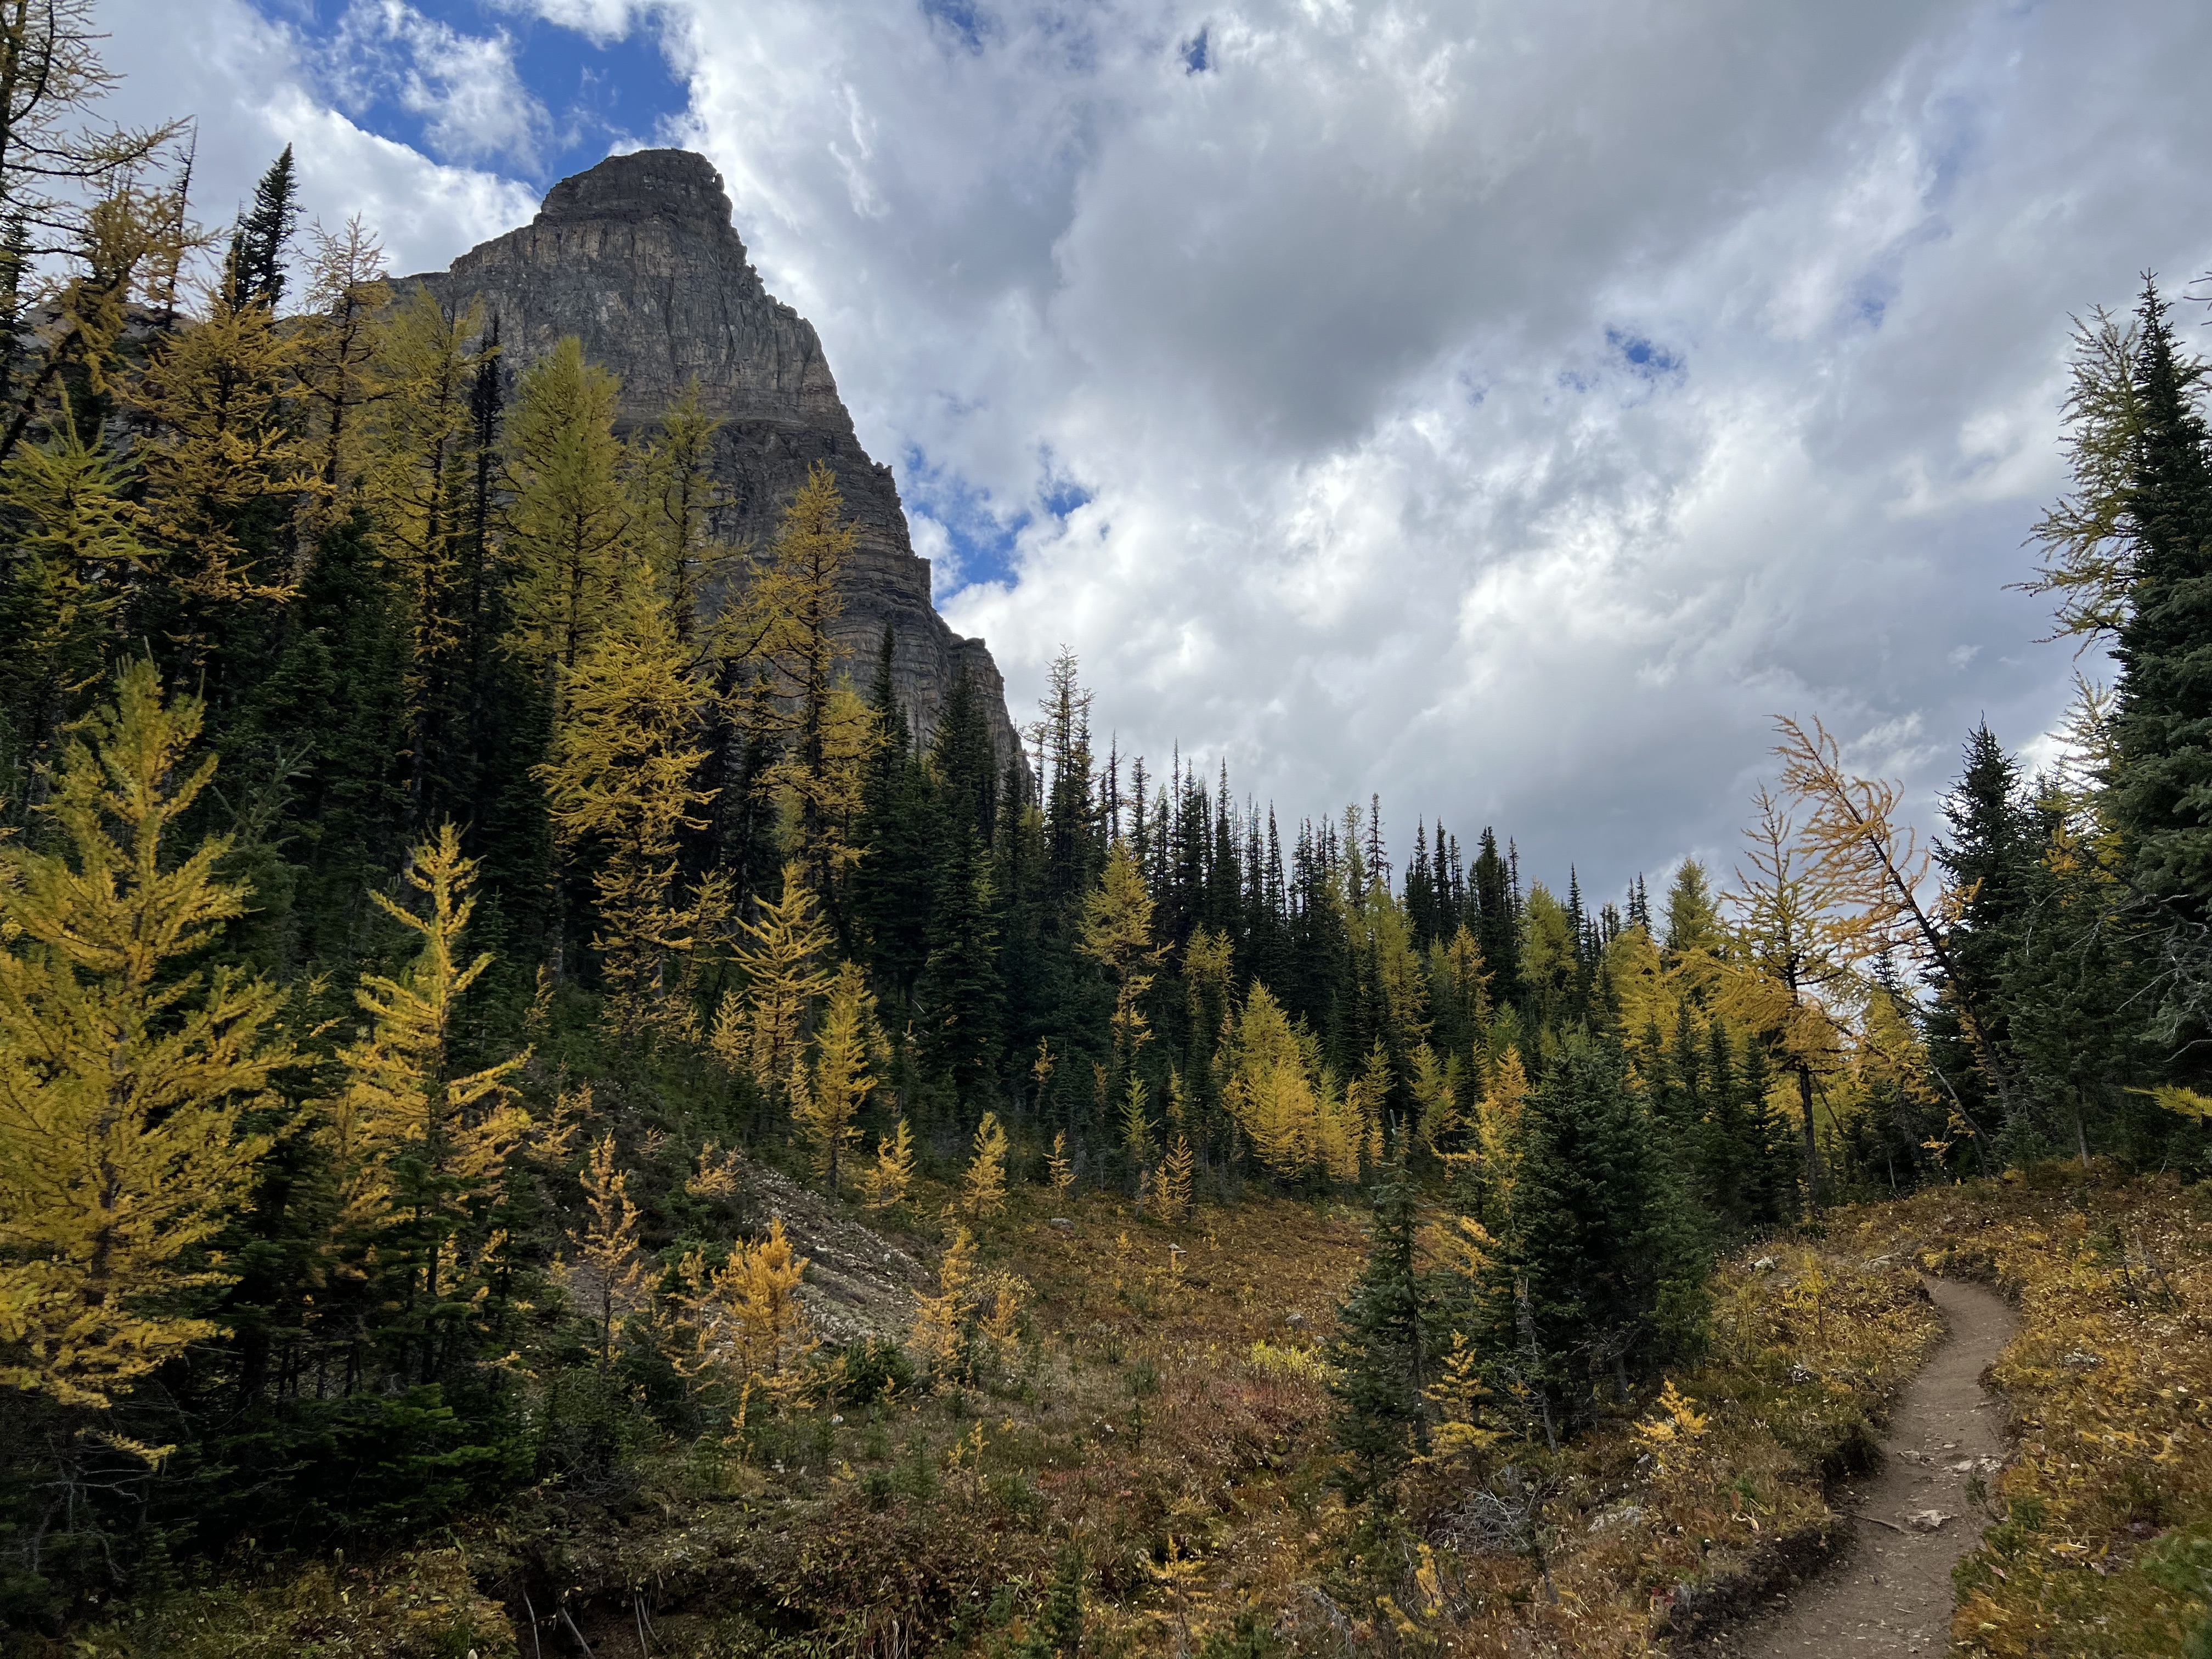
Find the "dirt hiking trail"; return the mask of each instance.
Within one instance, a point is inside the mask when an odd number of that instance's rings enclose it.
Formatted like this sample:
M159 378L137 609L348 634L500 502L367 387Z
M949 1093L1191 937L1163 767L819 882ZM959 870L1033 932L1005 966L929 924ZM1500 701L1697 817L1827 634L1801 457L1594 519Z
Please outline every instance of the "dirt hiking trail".
M1978 1540L1985 1518L1968 1499L1968 1484L1976 1475L1990 1485L2003 1457L2002 1408L1979 1380L2017 1328L2016 1314L1994 1293L1967 1283L1929 1279L1926 1286L1945 1319L1948 1333L1905 1390L1892 1418L1877 1469L1844 1483L1832 1498L1851 1531L1845 1544L1814 1577L1771 1596L1768 1607L1705 1650L1733 1659L1904 1659L1947 1652L1954 1601L1951 1568Z

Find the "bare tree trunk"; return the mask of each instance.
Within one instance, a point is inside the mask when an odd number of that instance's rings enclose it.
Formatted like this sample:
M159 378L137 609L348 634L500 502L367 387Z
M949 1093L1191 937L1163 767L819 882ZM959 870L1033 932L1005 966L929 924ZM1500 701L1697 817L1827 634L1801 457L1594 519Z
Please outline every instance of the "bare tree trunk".
M1802 1133L1808 1206L1811 1215L1817 1219L1821 1215L1820 1175L1815 1132L1814 1091L1809 1067L1801 1064L1796 1067L1801 1097Z

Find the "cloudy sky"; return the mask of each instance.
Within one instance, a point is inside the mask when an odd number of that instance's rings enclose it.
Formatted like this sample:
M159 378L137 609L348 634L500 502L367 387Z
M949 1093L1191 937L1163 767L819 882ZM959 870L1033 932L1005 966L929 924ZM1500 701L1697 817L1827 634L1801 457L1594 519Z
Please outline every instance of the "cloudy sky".
M866 446L893 465L954 625L989 639L1021 715L1057 646L1073 647L1124 750L1226 757L1237 783L1296 815L1381 793L1395 840L1419 817L1516 836L1533 873L1604 894L1692 850L1727 861L1778 711L1825 717L1865 765L1907 776L1924 809L1978 716L2031 754L2064 704L2075 660L2021 594L2027 528L2056 491L2069 313L2128 303L2147 268L2178 293L2212 266L2212 10L2197 0L1856 0L1850 6L1753 0L98 0L127 116L196 115L204 214L225 216L283 143L295 145L312 213L368 217L403 270L430 267L528 216L546 185L616 149L678 142L714 159L769 287L815 321Z

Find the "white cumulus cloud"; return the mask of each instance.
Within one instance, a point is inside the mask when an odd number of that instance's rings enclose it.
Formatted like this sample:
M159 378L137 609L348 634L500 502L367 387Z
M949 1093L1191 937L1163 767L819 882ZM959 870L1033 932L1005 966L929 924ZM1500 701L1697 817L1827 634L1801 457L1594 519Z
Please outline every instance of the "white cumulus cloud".
M2201 96L2212 13L2185 0L1869 0L1848 7L1611 0L508 0L599 39L653 26L691 88L686 133L725 173L746 241L772 290L814 320L870 451L896 465L911 501L956 625L988 636L1023 716L1058 645L1076 648L1124 753L1226 755L1238 785L1296 813L1382 793L1399 835L1417 812L1517 836L1535 874L1603 894L1691 849L1727 857L1774 713L1820 714L1861 752L1905 773L1923 809L1977 718L2024 750L2056 719L2074 665L2017 581L2026 529L2063 481L2056 445L2069 312L2128 300L2146 266L2176 289L2212 264L2212 106ZM407 244L446 258L527 209L490 175L393 157L359 165L386 210L422 186ZM112 0L186 58L214 52L146 1ZM1012 535L1010 580L951 538ZM264 149L279 93L230 105ZM274 64L286 39L240 23Z

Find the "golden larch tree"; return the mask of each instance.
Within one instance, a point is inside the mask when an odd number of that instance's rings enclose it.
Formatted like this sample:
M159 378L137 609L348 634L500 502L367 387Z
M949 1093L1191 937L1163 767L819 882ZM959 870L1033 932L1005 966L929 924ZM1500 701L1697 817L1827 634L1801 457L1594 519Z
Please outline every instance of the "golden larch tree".
M980 1221L993 1218L1003 1211L1006 1203L1008 1139L994 1112L985 1113L975 1132L969 1164L963 1176L960 1206L968 1215Z
M1230 1070L1224 1101L1261 1163L1273 1174L1291 1179L1305 1174L1316 1161L1322 1105L1310 1069L1310 1057L1286 1014L1264 984L1255 982L1237 1017L1231 1044Z
M589 1314L598 1329L600 1368L612 1365L615 1336L623 1319L646 1308L651 1296L645 1257L638 1237L639 1212L629 1192L629 1172L616 1168L614 1136L610 1131L591 1147L580 1180L590 1216L585 1231L568 1235L574 1257L557 1266L557 1278L572 1301ZM701 1173L686 1184L694 1193L709 1168L702 1148Z
M1153 941L1154 904L1133 848L1125 841L1116 841L1109 851L1098 886L1085 896L1079 950L1114 975L1116 1000L1111 1020L1117 1063L1127 1075L1150 1033L1141 1003L1154 978L1152 971L1164 951Z
M470 387L483 358L481 304L449 310L419 283L385 317L376 343L375 386L362 495L374 526L376 544L399 587L408 621L410 653L405 681L410 739L418 775L428 762L422 750L434 738L427 725L447 695L464 620L459 577L472 453ZM339 419L345 374L334 364L323 370L334 384L325 410Z
M338 1051L347 1079L317 1131L337 1175L341 1206L334 1243L343 1261L359 1261L404 1215L438 1243L402 1272L420 1274L419 1287L428 1298L439 1294L445 1245L479 1215L514 1153L531 1144L537 1128L510 1083L527 1052L465 1073L454 1064L455 1030L464 997L492 963L489 952L465 959L465 935L476 901L466 892L477 878L477 862L462 856L457 829L449 823L414 852L404 878L422 899L420 913L374 891L373 901L422 940L416 958L398 976L363 974L355 1000L368 1022L365 1035Z
M146 502L153 538L168 551L161 568L179 598L194 652L222 611L252 603L272 605L289 597L297 583L294 568L265 557L253 525L273 502L289 508L319 486L313 452L293 416L292 400L301 346L296 333L281 328L267 303L233 304L218 286L208 293L206 315L162 337L138 386L138 398L159 434L145 449Z
M842 963L830 988L816 1040L812 1067L796 1073L791 1103L794 1124L830 1197L837 1196L842 1154L860 1133L854 1120L876 1084L868 1069L871 1049L878 1045L873 1030L874 998L867 988L866 971L858 963Z
M701 1250L689 1252L678 1267L678 1320L672 1346L671 1361L706 1402L742 1431L754 1397L778 1401L794 1385L798 1364L817 1345L799 1291L808 1261L795 1254L779 1217L771 1218L769 1236L754 1243L737 1242L720 1267L709 1267Z
M915 1169L913 1139L906 1120L902 1117L896 1121L893 1134L879 1138L875 1161L861 1176L864 1206L873 1211L888 1210L906 1200Z
M1818 1214L1822 1187L1814 1120L1815 1079L1844 1069L1851 1012L1864 995L1867 960L1881 948L1881 934L1848 902L1850 882L1833 861L1804 845L1796 823L1782 804L1762 787L1753 799L1758 818L1745 833L1747 867L1740 866L1732 901L1737 911L1735 948L1713 967L1715 1012L1772 1045L1779 1065L1796 1079L1808 1205Z
M99 710L65 754L47 813L64 843L52 853L11 846L0 864L0 1380L79 1407L106 1408L150 1371L216 1331L198 1301L230 1277L204 1249L240 1202L264 1141L240 1131L241 1113L270 1103L270 1076L291 1054L272 1031L282 996L264 981L222 969L204 974L185 965L246 908L246 890L217 874L230 842L212 837L180 859L171 832L208 787L216 763L190 756L202 725L201 704L185 696L164 703L156 672L140 661L119 675L115 705Z
M515 643L532 659L574 667L613 610L620 570L631 532L631 501L623 479L624 447L613 431L621 386L616 377L586 361L575 337L565 337L524 375L506 430L507 471L514 495L507 514L507 551L519 569L513 594Z
M392 301L382 248L356 215L333 234L318 223L310 229L307 310L295 325L299 331L298 391L309 412L311 451L319 485L311 532L350 505L348 488L364 471L365 411L380 390L374 365L383 335L380 318Z
M601 853L592 872L599 927L592 940L608 985L607 1020L617 1033L630 1036L660 1030L686 1038L693 1034L690 1002L669 995L667 962L693 948L699 896L679 893L678 854L682 836L707 823L698 813L715 794L699 781L707 757L699 718L707 699L678 644L666 602L641 582L634 584L616 619L559 678L562 708L547 760L538 769L557 842L572 858L588 843Z
M826 907L833 902L836 882L858 857L850 832L860 806L863 765L879 738L875 714L851 690L836 630L842 611L842 574L856 543L832 471L817 461L790 504L763 566L755 572L742 603L726 611L718 652L741 670L745 688L742 718L750 730L774 744L777 758L767 778L784 805L788 850Z
M713 1051L730 1070L747 1072L765 1094L783 1082L811 1006L830 981L819 965L830 947L830 933L796 863L785 866L782 896L763 908L759 921L744 923L737 962L746 981L745 990L724 994L711 1036Z
M704 594L714 586L737 551L714 540L710 522L719 496L713 471L715 438L725 422L705 413L703 392L695 376L663 413L657 431L638 441L633 451L634 538L656 587L667 602L678 640L688 650L696 647Z

